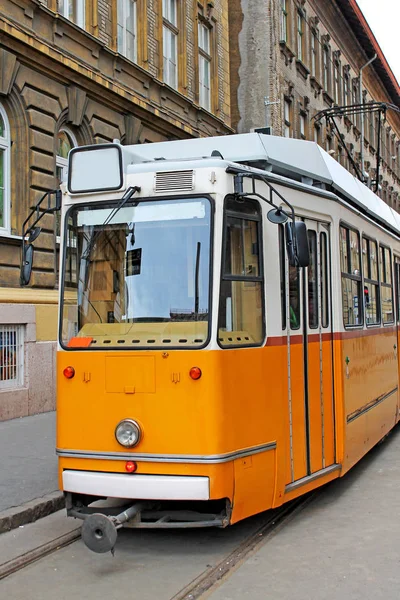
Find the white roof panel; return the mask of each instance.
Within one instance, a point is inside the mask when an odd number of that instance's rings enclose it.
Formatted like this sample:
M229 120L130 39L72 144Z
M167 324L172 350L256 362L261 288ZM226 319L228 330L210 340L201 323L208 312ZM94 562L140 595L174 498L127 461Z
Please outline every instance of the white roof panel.
M163 160L186 160L210 157L213 151L218 151L226 161L251 164L263 161L289 177L306 177L325 184L344 196L371 215L400 233L400 215L392 209L319 146L314 142L254 133L164 142L123 147L130 152L134 152L139 162Z

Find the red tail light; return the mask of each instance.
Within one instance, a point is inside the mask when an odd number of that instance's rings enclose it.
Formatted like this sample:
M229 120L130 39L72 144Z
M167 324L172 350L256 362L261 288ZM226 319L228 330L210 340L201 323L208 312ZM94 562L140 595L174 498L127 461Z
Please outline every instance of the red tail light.
M197 367L193 367L192 369L191 367L190 373L189 371L190 376L193 380L197 380L201 378L202 374L202 373L201 369Z
M137 464L135 462L131 461L127 461L125 467L125 468L128 473L132 473L136 472L137 468Z
M73 378L75 374L75 369L71 366L67 366L63 371L64 376L68 379L72 379Z

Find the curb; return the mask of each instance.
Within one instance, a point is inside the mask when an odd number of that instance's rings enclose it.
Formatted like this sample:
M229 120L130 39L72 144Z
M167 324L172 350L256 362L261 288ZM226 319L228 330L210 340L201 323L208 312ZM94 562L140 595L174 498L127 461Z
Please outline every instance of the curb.
M39 498L31 501L21 506L10 508L4 511L0 512L0 534L35 521L40 518L47 516L65 507L65 500L62 492L54 492Z

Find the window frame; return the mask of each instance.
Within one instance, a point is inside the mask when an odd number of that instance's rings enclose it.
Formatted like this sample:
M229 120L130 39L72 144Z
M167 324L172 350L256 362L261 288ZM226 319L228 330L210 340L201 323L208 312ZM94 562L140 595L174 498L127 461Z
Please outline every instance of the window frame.
M297 59L304 64L306 55L306 48L305 23L305 19L304 10L298 7L297 12L297 25L296 30L297 50Z
M285 138L291 138L293 129L292 128L293 112L292 114L293 109L292 102L291 100L285 97L284 100L284 114L283 123L284 129L283 133ZM288 108L289 119L286 118L286 109ZM286 135L286 132L290 133L288 134L290 135Z
M74 20L69 17L69 6L74 3L74 0L62 0L62 10L59 10L58 1L57 2L57 12L69 21L73 23L78 27L82 29L86 29L86 20L87 0L76 0L77 8L77 18L78 19Z
M311 63L310 65L311 75L315 80L319 81L320 77L320 41L319 30L316 28L311 28L310 43L310 47Z
M179 87L179 28L179 0L161 0L162 44L163 66L163 82L174 90L178 91ZM175 80L173 84L169 78L170 71L165 68L165 61L171 62L170 57L165 56L165 50L167 46L166 41L166 34L168 34L168 47L171 48L171 40L173 36L175 39L175 50L174 55L175 63L170 64L175 64L174 77ZM175 23L169 20L170 15L165 16L164 11L164 2L169 5L172 1L174 3L175 11ZM168 80L166 74L166 73L168 73Z
M390 327L394 325L395 321L395 307L394 300L393 277L393 256L391 248L385 244L379 243L379 251L378 266L380 281L380 292L381 314L381 322L384 327L388 326ZM392 320L385 322L383 316L383 312L382 289L385 288L391 289L392 309ZM384 258L384 263L382 267L382 273L381 270L381 250L387 250L389 253L389 263L391 279L390 285L385 281L386 275L386 259ZM383 252L383 258L385 256L385 252Z
M208 24L206 20L199 15L198 20L198 82L199 93L198 95L199 105L204 109L212 113L213 105L212 107L213 101L212 86L213 74L212 70L213 64L212 47L213 49L213 28ZM209 75L208 104L202 102L203 97L202 90L208 89L202 83L202 65L206 64L208 65ZM201 46L200 39L200 32L202 29L207 31L208 39L208 51Z
M362 259L363 289L366 283L377 286L378 290L377 298L378 306L378 320L373 323L367 323L367 316L366 311L364 306L364 318L366 327L376 327L382 325L381 294L380 279L379 256L379 244L377 240L363 233L361 240L361 252L363 252L363 242L365 239L368 243L367 255L368 267L368 274L366 275L364 271L364 262ZM377 251L377 273L378 279L376 280L372 279L372 277L369 277L371 271L370 250L370 242L374 243ZM365 301L364 294L363 296L363 301Z
M10 228L11 220L10 216L11 212L11 196L10 192L11 182L11 136L9 120L2 104L0 102L0 116L3 122L6 135L4 136L0 136L0 151L3 157L3 224L0 228L0 234L10 234Z
M137 25L138 17L137 19L138 11L138 0L121 0L117 0L116 12L117 28L117 53L136 64L138 63L138 30ZM132 4L134 13L134 30L133 34L134 38L134 48L133 57L129 56L127 52L127 30L126 26L127 8L127 4ZM118 9L119 1L121 1L123 6L122 25L119 23L120 15ZM118 32L120 26L122 30L122 48L120 48L118 43L119 39Z
M171 350L204 350L209 346L212 339L212 331L214 314L213 305L214 283L215 217L215 199L209 194L194 194L189 196L192 200L196 198L207 199L210 203L210 250L209 273L209 292L208 296L209 308L209 317L207 338L203 345L194 347L167 346ZM86 352L84 351L106 352L107 350L101 347L92 347L88 348L78 347L72 347L64 344L63 337L63 317L65 308L64 303L66 281L65 276L66 271L62 263L61 276L59 284L60 290L60 314L57 331L57 340L61 348L70 352ZM68 220L79 205L75 204L69 207L65 215L64 224L64 235L62 251L63 260L67 250L68 230ZM100 208L104 207L104 202L100 201L89 203L86 201L79 206L87 206L91 208ZM165 201L185 199L189 195L162 196ZM114 352L126 351L127 347L122 347L114 346L110 349ZM154 202L154 197L140 198L140 203ZM151 350L165 350L166 346L154 346ZM143 350L146 348L142 347L138 350Z
M360 233L358 229L344 221L339 221L339 262L341 285L341 308L343 325L345 329L362 329L364 325L363 287L362 266L362 255L361 253L362 249ZM359 251L359 266L360 276L353 275L348 272L343 272L341 268L341 255L340 232L341 228L345 228L349 232L351 231L357 235ZM360 283L360 295L358 303L358 308L360 308L360 301L362 298L361 307L361 313L358 324L346 324L344 320L343 299L343 277ZM350 233L346 239L348 260L351 267L350 237Z
M264 346L266 338L265 281L264 261L263 250L263 216L262 205L258 200L250 198L251 201L257 203L259 207L259 215L254 215L225 209L228 202L232 197L232 193L225 196L224 205L222 246L220 276L217 321L217 344L222 350L226 350L242 348L259 348ZM262 323L261 339L260 343L254 343L222 345L219 339L219 321L220 323L219 309L222 285L223 281L253 282L257 283L261 283L261 304L262 316L261 325ZM227 225L229 217L256 222L257 224L257 231L259 251L259 276L234 275L225 274L227 242Z
M281 7L280 22L280 41L288 45L289 39L289 19L288 0L281 0L280 7Z

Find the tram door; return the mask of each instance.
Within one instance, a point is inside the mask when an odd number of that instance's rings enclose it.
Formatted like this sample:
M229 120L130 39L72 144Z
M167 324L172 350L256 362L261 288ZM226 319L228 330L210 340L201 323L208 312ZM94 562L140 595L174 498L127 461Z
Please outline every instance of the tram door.
M314 221L306 220L310 252L310 264L308 268L299 269L289 266L288 289L288 326L290 333L288 340L289 381L288 386L289 394L290 466L287 470L287 485L325 469L335 463L335 437L333 383L333 341L332 330L331 297L330 233L328 224Z

